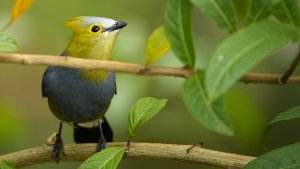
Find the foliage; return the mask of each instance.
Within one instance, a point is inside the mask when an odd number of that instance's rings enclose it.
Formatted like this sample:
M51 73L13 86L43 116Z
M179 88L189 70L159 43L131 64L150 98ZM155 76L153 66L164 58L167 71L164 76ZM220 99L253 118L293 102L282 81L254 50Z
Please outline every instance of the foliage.
M154 98L150 97L146 97L140 99L135 102L131 109L130 116L129 114L128 136L128 147L130 141L134 135L135 132L137 128L141 126L157 114L165 105L167 101L166 99L161 99L161 100ZM93 168L102 169L115 169L120 161L124 153L125 149L121 147L111 147L97 153L92 156L85 161L79 168L80 169L95 169Z
M264 139L265 138L268 132L273 125L286 121L292 120L295 119L299 119L300 117L300 106L296 106L298 107L295 107L291 109L280 113L271 120L268 124L263 134Z
M80 165L78 169L116 169L123 156L125 150L121 147L109 147L111 148L106 148L106 149L93 155Z
M247 10L242 11L238 10L241 6L233 0L168 0L166 6L163 18L164 22L162 26L154 30L148 41L146 48L146 61L147 65L153 64L163 56L170 48L174 54L181 62L185 68L192 69L198 69L196 64L200 56L197 56L194 47L192 24L192 12L193 6L211 19L222 29L228 32L228 36L218 45L210 59L205 71L201 71L187 78L183 86L183 100L188 110L197 121L210 130L231 137L234 133L233 127L224 107L223 96L243 75L257 65L264 59L275 53L290 43L299 43L300 9L298 0L276 0L272 1L268 0L247 0ZM299 165L300 149L300 144L296 143L269 152L263 155L249 164L244 168L264 168L295 167ZM166 99L160 100L148 97L137 101L132 108L129 116L128 137L129 142L132 138L137 128L144 124L162 109L166 103ZM83 163L80 168L116 168L124 153L124 148L113 147L96 154ZM281 113L272 120L267 127L265 135L270 127L279 122L299 118L299 107L295 107L285 112ZM13 22L31 5L32 0L16 0L16 4L12 11L12 16L9 23L2 30L6 29ZM0 51L16 51L16 41L10 36L2 32L0 34Z
M168 0L165 11L164 21L164 25L166 33L167 36L171 44L172 51L174 52L179 60L189 68L193 68L195 64L195 57L194 46L192 38L191 25L191 13L192 5L189 1L185 0Z
M295 26L299 25L300 17L299 3L295 0L291 1L287 0L275 1L263 1L249 0L248 9L244 14L244 20L239 22L244 23L239 29L237 26L238 20L237 11L238 5L229 0L224 1L212 0L208 1L202 0L191 0L191 2L212 19L222 28L231 33L216 49L210 60L203 77L199 76L192 76L187 79L184 85L183 99L188 109L196 119L206 127L212 130L225 135L232 135L231 124L226 115L222 109L222 103L220 100L229 88L239 80L243 74L244 74L264 59L290 43L299 43L299 29ZM178 1L168 1L166 9L166 17L169 13L178 14L183 13ZM299 118L295 115L295 111L282 114L281 114L272 121L268 128L279 121ZM177 20L165 17L165 26L169 25L173 25L173 29L166 29L166 34L174 34L174 30L181 28ZM185 44L185 39L168 37L173 48L180 48L180 46L173 44ZM191 57L174 51L175 55L186 65ZM278 21L272 21L268 19L270 15L275 17ZM288 151L286 151L286 156L294 156ZM300 155L298 151L294 151L295 154ZM182 17L183 19L190 20L190 18ZM274 162L279 159L270 159ZM262 168L257 165L253 168ZM256 163L263 163L262 160ZM188 28L184 31L190 31ZM184 33L190 35L193 33ZM177 36L181 34L177 32Z
M237 14L236 14L232 0L191 0L195 6L196 6L200 9L207 15L213 19L221 28L223 28L227 29L230 33L236 32L237 28Z
M240 30L236 33L224 40L218 47L211 58L209 63L207 67L205 79L205 86L209 99L214 100L221 96L227 90L244 74L268 56L289 43L297 41L299 38L299 31L295 27L288 25L279 23L275 23L270 21L264 20L252 24Z
M252 161L243 168L246 169L265 169L263 168L273 169L286 168L295 169L300 167L300 158L299 154L300 150L300 143L297 143L280 148L271 151L263 155Z
M0 169L16 169L16 168L11 162L7 161L1 161L0 164Z
M151 35L148 40L146 48L146 54L145 58L146 60L146 64L149 65L153 64L166 54L166 52L168 52L170 48L170 44L165 34L165 31L163 26L159 26L161 27L156 28Z
M16 41L14 38L6 33L2 32L0 32L0 51L12 52L17 50Z
M4 31L6 29L14 22L16 21L18 17L22 15L31 5L32 4L32 0L16 0L14 6L12 10L11 17L8 23L1 29L0 30ZM0 31L0 52L12 52L17 51L16 40L11 36L6 33Z
M185 83L184 86L183 98L186 105L188 109L192 114L194 118L200 122L206 127L212 130L222 134L230 136L233 135L232 125L231 124L229 118L225 112L223 105L223 99L221 98L214 102L212 102L208 98L204 91L204 87L203 87L201 75L193 75L188 78Z
M167 101L168 100L164 99L160 100L155 98L150 97L146 97L138 100L136 102L133 106L129 115L128 128L128 142L133 137L135 132L137 128L141 126L157 114L165 105Z

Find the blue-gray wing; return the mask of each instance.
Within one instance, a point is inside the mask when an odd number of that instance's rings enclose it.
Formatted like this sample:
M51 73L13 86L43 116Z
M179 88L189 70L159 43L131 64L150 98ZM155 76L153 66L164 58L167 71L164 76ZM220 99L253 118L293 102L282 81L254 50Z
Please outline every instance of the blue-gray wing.
M42 97L46 97L48 96L47 94L47 90L51 82L51 79L54 73L54 71L53 67L48 67L44 73L43 75L42 84Z
M48 66L43 75L42 82L42 97L47 97L47 89L49 86L51 82L51 79L53 79L55 75L55 67L51 66ZM60 55L62 56L66 56L68 55L66 51L65 51Z

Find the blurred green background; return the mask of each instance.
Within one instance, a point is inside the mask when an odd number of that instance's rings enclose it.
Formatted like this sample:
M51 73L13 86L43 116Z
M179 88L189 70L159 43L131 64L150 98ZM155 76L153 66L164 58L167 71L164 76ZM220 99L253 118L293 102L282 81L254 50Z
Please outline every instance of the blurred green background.
M271 149L295 142L300 139L300 133L293 128L299 128L299 119L273 127L264 146L260 137L267 122L276 114L299 104L300 96L299 86L293 85L280 86L261 84L236 84L226 95L226 105L235 128L236 135L230 138L222 136L207 130L200 124L194 120L184 106L181 98L183 79L172 77L148 77L125 74L117 74L118 93L114 98L110 108L106 115L112 126L115 134L115 141L126 141L127 127L127 117L131 106L135 100L141 97L149 96L168 99L167 106L155 117L138 130L133 141L170 143L179 144L193 144L202 141L205 148L241 154L256 156L265 152L266 148ZM18 53L47 54L56 55L62 53L68 42L72 32L63 26L64 21L72 17L86 15L107 17L127 22L128 26L120 32L113 54L114 60L144 64L144 55L146 42L153 29L161 25L163 21L163 14L166 0L141 1L135 0L90 0L86 1L80 0L75 1L69 0L60 1L56 0L40 0L34 2L31 8L12 25L7 31L17 39L19 49ZM41 79L45 66L26 66L0 63L0 154L3 154L42 145L53 131L57 131L59 122L51 113L47 104L47 100L41 98ZM193 32L197 56L197 68L204 68L210 56L216 47L227 35L225 31L219 29L210 19L195 8L193 14ZM298 50L292 45L285 48L256 67L253 71L268 72L284 72ZM146 169L155 168L214 168L204 165L198 165L166 160L156 160L124 159L119 168L142 168ZM10 0L0 0L0 27L4 26L10 16L12 6L14 2ZM61 163L42 164L30 167L28 169L47 168L77 168L79 162L63 162ZM157 65L162 65L182 67L180 63L170 51ZM64 143L73 143L72 126L64 125L63 134Z

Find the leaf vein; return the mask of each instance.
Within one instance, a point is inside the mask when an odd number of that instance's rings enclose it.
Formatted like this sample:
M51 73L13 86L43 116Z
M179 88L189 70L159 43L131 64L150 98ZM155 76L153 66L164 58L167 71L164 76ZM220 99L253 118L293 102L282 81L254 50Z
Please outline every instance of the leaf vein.
M234 59L233 59L226 65L224 69L222 69L223 71L219 73L218 80L216 80L216 82L220 82L226 73L232 66L233 65L239 60L241 59L240 55L241 56L245 53L246 53L251 50L255 47L258 46L264 42L264 40L268 38L267 36L263 37L262 37L253 43L248 45L249 46L243 49L235 55ZM222 83L218 83L219 85Z
M281 2L288 17L288 18L293 25L295 25L295 22L289 9L287 6L286 2L283 0L281 0Z
M202 98L206 98L202 100L205 102L204 103L208 109L209 110L208 112L215 118L213 119L217 119L223 126L225 126L227 125L223 122L225 121L220 120L219 116L216 115L216 113L213 113L214 111L205 94L204 93L204 89L203 91L202 86L200 80L195 76L194 78L196 82L197 90L199 94Z
M231 30L233 32L235 32L235 28L234 27L230 22L228 18L222 9L216 2L215 0L211 1L210 1L217 10L221 16L224 20L227 25L228 25L230 31Z
M183 28L183 19L184 21L182 14L182 4L179 4L179 8L181 8L177 11L180 13L178 13L180 21L179 22L180 27L179 25L180 33L181 34L183 41L182 39L182 44L184 48L184 50L187 55L188 63L191 65L193 65L193 63L191 59L192 56L191 55L190 51L189 51L186 43L186 39Z

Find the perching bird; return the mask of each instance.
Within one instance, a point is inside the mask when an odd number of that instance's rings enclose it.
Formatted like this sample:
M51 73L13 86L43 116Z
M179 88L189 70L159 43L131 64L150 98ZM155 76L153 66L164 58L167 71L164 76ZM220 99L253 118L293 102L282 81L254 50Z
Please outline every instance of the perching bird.
M58 162L60 154L63 153L63 143L61 137L61 131L63 122L74 125L74 134L75 142L79 143L92 142L98 142L97 151L104 149L106 145L106 141L112 141L112 131L104 116L104 114L110 105L112 97L116 94L116 90L115 73L101 70L87 70L54 66L49 66L44 73L42 81L42 96L48 98L48 104L53 114L61 121L53 148L52 157ZM112 19L98 17L83 16L70 19L65 24L73 31L73 35L66 49L61 55L64 57L70 56L80 58L84 58L100 60L110 60L112 51L118 31L127 25L125 22L119 22ZM91 128L82 127L80 123L94 122L92 121L98 121L98 125Z

